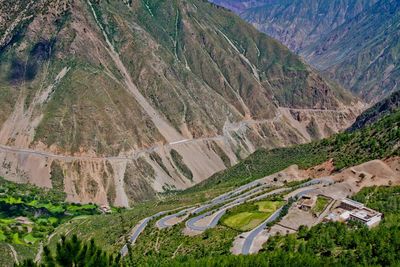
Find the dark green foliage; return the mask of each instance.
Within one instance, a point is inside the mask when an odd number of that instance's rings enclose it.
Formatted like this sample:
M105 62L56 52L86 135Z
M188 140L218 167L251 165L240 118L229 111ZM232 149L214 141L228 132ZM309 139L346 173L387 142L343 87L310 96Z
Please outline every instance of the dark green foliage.
M98 267L107 266L119 266L120 256L116 257L110 256L95 244L93 239L87 244L78 239L76 235L73 235L71 239L66 239L66 237L62 236L60 241L57 245L54 256L48 247L44 247L43 251L44 255L42 262L38 265L31 260L25 260L22 264L17 266L29 267L32 266L60 266L65 267L94 266Z
M166 174L170 176L169 170L167 168L163 162L161 158L156 152L152 152L151 154L150 152L150 158L154 161L164 170Z
M215 152L221 159L226 167L228 168L232 166L230 159L217 143L211 143L211 147Z
M131 249L129 256L125 260L124 264L130 266L162 266L168 263L171 259L175 259L179 263L192 259L197 259L210 256L230 255L229 251L234 238L238 233L237 231L221 226L206 230L204 233L196 236L185 236L182 231L185 225L181 224L171 228L160 230L155 227L152 227L149 225L139 237L136 243ZM154 226L154 220L152 224Z
M66 194L61 191L50 189L46 189L38 187L33 185L27 184L19 184L5 180L4 178L0 177L0 191L6 193L7 196L12 197L19 198L17 197L22 197L25 202L29 202L34 199L41 200L45 201L45 200L58 202L62 202L66 199Z
M53 40L44 40L34 44L29 53L28 59L25 63L25 60L16 58L13 59L9 73L8 79L11 83L15 83L25 81L30 81L34 80L40 68L44 62L49 60L53 52L56 40L52 39Z
M63 171L60 165L55 161L53 161L51 165L51 177L52 187L57 190L61 192L64 191L64 176Z
M308 144L284 149L262 150L258 150L246 159L231 168L216 174L204 182L192 188L188 189L188 191L198 190L216 186L226 187L231 186L238 186L259 178L278 172L294 164L298 164L302 168L306 168L322 162L327 159L317 151L319 150Z
M392 214L400 215L400 206L399 208L400 200L400 186L392 187L378 187L374 186L374 187L365 188L359 192L356 196L352 197L356 200L365 204L369 207L373 209L379 210L387 215Z
M71 17L71 10L67 9L60 16L55 19L54 24L56 25L57 31L59 31L70 21Z
M40 188L29 184L17 184L7 181L0 177L0 237L0 241L4 241L15 244L34 245L43 239L47 237L49 233L53 232L56 227L74 217L82 215L90 215L99 214L98 206L90 204L86 205L65 203L65 193L56 190ZM18 217L25 217L24 221L17 220Z
M269 222L267 226L271 226L280 221L283 217L287 215L290 208L295 201L295 199L291 197L292 198L289 198L287 203L282 207L282 211L280 212L278 217L273 221Z

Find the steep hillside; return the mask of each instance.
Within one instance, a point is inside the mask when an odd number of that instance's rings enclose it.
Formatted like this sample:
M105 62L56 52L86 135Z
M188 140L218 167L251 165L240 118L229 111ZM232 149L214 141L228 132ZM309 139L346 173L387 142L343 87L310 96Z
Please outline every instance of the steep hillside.
M388 1L382 0L367 1L363 0L349 0L327 1L318 0L308 1L301 0L291 1L276 1L216 0L211 1L231 9L262 31L282 42L295 52L304 57L306 61L346 88L348 88L368 101L375 102L382 99L399 88L399 54L398 49L400 9L398 1L392 0Z
M399 88L400 76L399 49L400 27L400 5L399 1L390 0L392 1L380 1L351 20L334 30L321 40L303 51L302 54L309 62L345 86L369 101L376 101L385 97Z
M330 138L310 143L291 147L274 149L270 150L260 149L238 164L226 170L216 174L206 181L188 190L200 190L211 188L233 186L237 186L263 177L279 171L295 164L304 169L313 167L331 159L333 160L333 170L337 170L362 163L370 160L396 156L400 156L400 110L396 110L370 124L367 124L352 132L345 132L335 135Z
M21 1L2 6L1 30L4 37L0 44L0 159L2 163L0 174L13 181L28 182L47 187L56 187L67 192L67 200L126 206L133 202L151 198L158 192L187 188L230 166L260 147L279 147L324 137L347 127L355 118L361 106L359 102L344 92L342 88L324 79L283 46L255 29L228 11L201 0L149 1Z
M365 111L360 115L349 129L351 131L353 131L364 127L377 121L381 118L395 111L400 108L400 91L395 92L385 99L377 103L373 106Z
M221 6L233 11L237 13L239 13L247 9L258 7L260 7L266 4L272 4L276 3L276 0L213 0L209 2L211 2L219 6Z
M243 18L253 24L260 30L266 33L284 44L296 53L300 53L310 45L315 43L332 30L355 17L357 15L371 6L379 0L345 0L333 1L313 0L309 1L303 0L260 0L256 1L238 0L211 0L216 4L223 6L236 12Z

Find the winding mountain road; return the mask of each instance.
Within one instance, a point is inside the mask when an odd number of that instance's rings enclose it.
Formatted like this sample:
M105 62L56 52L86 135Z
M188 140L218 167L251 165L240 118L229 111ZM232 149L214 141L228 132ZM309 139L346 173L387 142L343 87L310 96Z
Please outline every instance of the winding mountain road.
M265 229L268 223L272 222L278 218L282 211L283 206L276 211L266 220L254 229L250 231L248 235L246 236L241 250L241 254L246 255L250 253L250 250L254 242L256 237ZM287 199L291 197L298 198L311 192L316 190L316 186L321 184L324 185L328 185L334 183L333 179L326 177L318 179L315 179L305 183L301 184L298 189L293 192L286 197ZM285 189L287 190L287 188L282 188L282 190Z
M156 222L156 226L160 229L162 229L170 227L180 222L180 220L177 220L177 222L170 224L172 223L168 223L168 221L181 217L184 218L190 214L195 208L193 207L186 209L174 214L166 216L162 218Z
M283 207L282 207L277 210L267 219L262 223L250 232L246 238L245 239L242 249L242 254L245 255L249 254L250 252L251 247L254 241L254 240L259 233L265 229L268 223L272 222L278 218L282 211Z
M169 212L171 212L171 210L167 211L163 211L146 218L140 221L134 228L133 233L129 239L130 244L134 244L139 236L144 230L150 221L153 219L163 215ZM128 246L126 243L120 251L120 253L123 257L124 256L128 253Z
M185 224L188 229L201 232L216 226L221 218L226 212L226 211L247 201L255 201L260 200L272 195L279 194L294 188L281 188L256 196L263 190L271 186L259 180L258 180L249 183L227 193L223 194L207 203L199 207L190 207L182 210L174 214L166 216L156 222L156 226L160 229L168 228L175 225L167 222L170 220L191 214L198 214L208 209L229 202L218 209L212 210L188 220L187 220ZM280 208L265 221L250 232L246 239L242 249L242 253L249 253L250 249L255 237L263 230L268 223L276 219L280 214L283 208ZM175 210L169 210L157 213L142 220L134 227L133 232L129 240L130 244L134 244L139 236L144 230L150 221L156 218L164 215ZM293 196L298 197L312 190L315 190L314 186L320 184L328 184L333 183L333 180L328 178L322 178L306 182L296 187L300 191L294 190ZM128 246L126 243L120 251L121 255L124 256L128 253ZM202 220L203 220L203 225L197 224ZM209 217L208 222L204 222Z
M229 136L224 134L225 135L218 135L210 137L203 137L192 139L183 139L171 142L164 144L156 144L150 147L136 150L125 156L101 156L79 155L78 156L72 155L68 155L58 154L48 151L18 147L8 146L0 143L0 152L7 153L12 153L24 155L30 155L45 158L55 159L67 161L84 160L107 160L111 161L126 160L131 160L136 159L146 153L151 153L159 149L164 148L168 148L176 146L183 145L206 142L215 141L226 141ZM232 123L226 123L225 127L231 129L228 131L233 131L233 126L241 125L237 127L242 127L253 124L263 123L264 121L245 120L240 122ZM276 118L272 119L275 120Z
M263 186L258 187L240 196L216 211L210 211L190 219L186 221L186 227L191 230L198 231L204 231L208 229L216 226L221 218L226 212L226 211L247 201L247 200L252 201L260 200L276 194L279 194L290 189L288 188L282 188L271 191L256 197L252 199L252 196L256 195L261 190L268 186ZM203 225L199 225L199 222L205 219L210 216L209 221Z

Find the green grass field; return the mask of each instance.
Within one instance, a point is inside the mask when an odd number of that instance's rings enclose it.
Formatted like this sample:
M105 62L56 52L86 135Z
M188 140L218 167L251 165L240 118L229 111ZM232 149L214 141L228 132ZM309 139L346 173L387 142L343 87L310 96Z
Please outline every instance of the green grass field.
M285 203L282 201L259 201L261 202L256 202L255 205L257 205L259 209L260 212L269 212L273 213L274 212Z
M241 205L230 212L228 214L222 221L222 224L236 230L243 231L248 231L254 228L268 218L274 212L285 203L282 201L261 201L254 203Z
M324 197L318 196L316 203L312 210L314 213L318 214L322 212L328 204L331 201L328 198Z

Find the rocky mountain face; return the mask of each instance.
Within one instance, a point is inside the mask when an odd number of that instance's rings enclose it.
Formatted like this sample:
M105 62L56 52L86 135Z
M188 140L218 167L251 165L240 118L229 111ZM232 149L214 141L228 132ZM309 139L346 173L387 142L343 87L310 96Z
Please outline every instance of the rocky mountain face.
M400 5L400 1L388 1L380 1L370 8L336 29L317 43L304 50L303 55L307 61L326 73L329 76L340 82L344 87L349 88L354 92L366 100L374 102L381 100L400 88Z
M377 121L381 118L388 115L393 113L400 108L400 90L392 94L388 97L381 101L377 103L359 115L354 123L349 129L349 131L354 131L360 129Z
M265 1L215 0L214 2L231 9L241 15L241 17L250 22L262 31L282 42L295 52L304 57L306 61L345 87L348 88L368 101L375 102L387 96L398 88L399 80L399 67L398 56L400 15L399 2L394 0L341 0L329 1L317 0L307 1L303 0L285 1Z
M336 0L332 1L314 0L260 0L256 1L236 0L212 0L215 4L223 6L239 14L246 20L250 22L262 31L285 44L289 49L297 53L301 52L310 45L320 40L321 37L353 18L374 4L377 0Z
M230 166L260 147L280 147L324 137L348 127L362 107L361 103L348 94L339 86L322 77L281 44L261 33L227 10L201 0L177 0L173 1L147 0L138 1L50 0L31 1L18 0L0 6L0 163L0 175L17 182L27 182L46 187L53 187L66 191L69 201L92 202L121 206L152 197L158 192L187 188Z
M213 0L209 2L211 2L219 6L221 6L233 11L237 13L240 13L248 9L252 8L261 7L265 5L266 4L273 4L279 2L275 0L223 0Z

